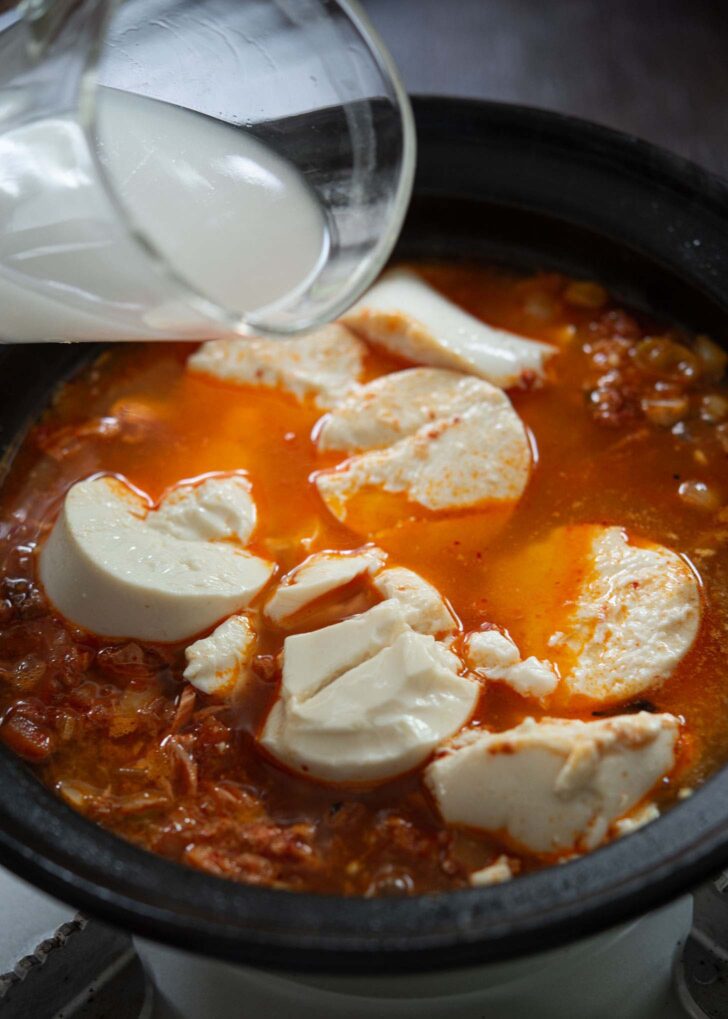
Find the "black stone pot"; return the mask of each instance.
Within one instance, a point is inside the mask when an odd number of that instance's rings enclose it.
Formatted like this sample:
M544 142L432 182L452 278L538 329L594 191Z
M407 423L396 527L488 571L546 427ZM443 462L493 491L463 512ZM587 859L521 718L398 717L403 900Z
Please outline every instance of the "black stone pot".
M478 964L540 950L625 920L679 894L728 863L728 775L723 772L657 822L584 858L498 886L415 898L367 900L290 893L234 884L183 868L134 848L79 816L38 783L26 766L4 749L0 753L0 862L43 889L111 922L160 941L246 964L336 972L412 971ZM517 106L428 98L414 101L420 144L414 202L397 253L409 257L485 258L515 265L558 269L605 282L624 300L727 341L728 187L697 167L638 140L581 121ZM0 445L9 457L23 430L59 381L89 355L89 347L31 345L0 349Z

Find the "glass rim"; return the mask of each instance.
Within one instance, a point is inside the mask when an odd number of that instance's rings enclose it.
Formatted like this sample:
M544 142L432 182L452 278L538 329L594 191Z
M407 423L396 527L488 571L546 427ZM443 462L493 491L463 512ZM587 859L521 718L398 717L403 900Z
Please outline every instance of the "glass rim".
M365 43L369 56L392 91L402 130L402 150L397 184L392 201L390 221L373 249L367 253L350 277L344 292L336 299L328 302L323 319L320 314L297 319L295 327L265 325L265 315L280 306L295 290L289 292L279 300L250 313L237 313L226 308L189 280L172 262L144 230L119 194L117 186L101 160L98 151L98 72L103 48L112 19L125 0L100 0L99 21L86 57L81 77L77 109L79 126L83 134L97 179L127 237L143 254L158 277L168 282L191 309L212 323L238 335L296 335L336 319L355 302L379 274L386 263L398 238L411 197L416 163L416 133L411 104L394 62L375 28L356 0L333 0Z

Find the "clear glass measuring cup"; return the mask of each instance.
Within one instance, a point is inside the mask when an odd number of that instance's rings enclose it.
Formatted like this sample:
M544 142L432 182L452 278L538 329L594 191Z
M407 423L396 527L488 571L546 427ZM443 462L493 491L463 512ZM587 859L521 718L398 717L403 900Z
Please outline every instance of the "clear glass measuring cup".
M362 292L380 269L397 238L411 190L415 144L410 107L388 55L356 4L343 0L29 0L0 15L0 341L201 338L236 332L295 332L336 316Z

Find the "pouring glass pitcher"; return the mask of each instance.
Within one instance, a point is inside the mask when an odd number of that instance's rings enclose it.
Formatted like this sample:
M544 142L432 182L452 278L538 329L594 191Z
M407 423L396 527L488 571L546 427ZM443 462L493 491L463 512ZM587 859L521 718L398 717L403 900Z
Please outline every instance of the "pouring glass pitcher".
M411 191L415 144L410 108L389 57L357 6L344 0L27 0L0 16L0 337L2 341L203 338L235 332L294 332L335 317L363 291L383 265L397 237Z

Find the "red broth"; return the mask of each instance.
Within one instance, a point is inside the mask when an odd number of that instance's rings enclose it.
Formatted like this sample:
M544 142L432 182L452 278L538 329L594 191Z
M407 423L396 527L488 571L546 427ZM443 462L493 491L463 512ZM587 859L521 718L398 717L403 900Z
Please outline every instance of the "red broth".
M660 806L668 805L715 770L728 757L728 559L728 389L720 379L720 356L710 344L620 308L597 286L546 273L527 278L478 266L419 266L431 284L484 321L558 345L546 386L512 392L513 404L535 437L539 458L526 493L505 526L494 531L489 514L476 512L416 519L382 530L373 512L366 537L336 522L318 497L309 475L341 458L319 455L309 437L321 411L280 391L223 384L184 371L191 345L147 344L114 348L63 388L24 442L0 493L0 736L70 805L127 840L189 866L252 884L348 894L397 895L463 887L471 870L487 865L503 850L492 837L449 830L439 819L418 771L367 791L328 787L293 776L257 750L254 737L276 695L282 632L264 629L247 700L229 708L183 683L184 646L101 639L75 628L51 610L38 584L36 555L70 485L98 471L117 472L157 500L170 485L212 471L246 470L252 480L259 518L252 549L276 560L281 574L319 549L348 549L372 539L389 553L389 565L407 565L435 584L454 606L466 631L488 621L508 628L524 654L548 655L542 641L578 579L562 568L557 582L533 547L556 526L584 522L624 525L630 532L686 554L703 580L705 603L699 638L669 680L635 705L612 706L606 714L646 707L683 716L686 734L678 767L655 794ZM544 711L499 684L489 684L480 701L476 722L498 731ZM402 367L395 359L372 351L366 368L369 378ZM590 705L564 713L587 719L605 713ZM527 871L545 863L524 855L519 866Z

